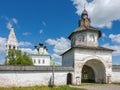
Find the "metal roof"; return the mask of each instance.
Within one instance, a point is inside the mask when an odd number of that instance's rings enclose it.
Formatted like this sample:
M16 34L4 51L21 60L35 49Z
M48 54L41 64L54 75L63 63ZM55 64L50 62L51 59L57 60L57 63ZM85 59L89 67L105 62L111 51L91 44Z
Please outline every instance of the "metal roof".
M70 49L66 51L62 54L60 55L63 55L68 52L74 48L85 49L89 49L92 50L90 49L95 50L101 50L110 51L114 51L114 50L103 47L98 47L100 46L96 47L92 47L88 46L76 45L78 46L74 46L70 48Z
M71 35L72 36L77 33L80 32L98 32L100 38L102 35L101 31L91 26L86 27L84 26L85 27L80 27L76 29L70 34L68 38L71 39Z

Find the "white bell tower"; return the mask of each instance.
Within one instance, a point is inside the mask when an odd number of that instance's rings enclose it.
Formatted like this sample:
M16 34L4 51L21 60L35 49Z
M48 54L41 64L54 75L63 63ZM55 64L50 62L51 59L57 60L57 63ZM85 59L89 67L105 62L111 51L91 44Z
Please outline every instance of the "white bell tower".
M18 48L18 42L15 35L14 30L14 28L12 26L10 29L10 33L8 39L6 47L7 52L7 54L9 49L13 49L17 50Z

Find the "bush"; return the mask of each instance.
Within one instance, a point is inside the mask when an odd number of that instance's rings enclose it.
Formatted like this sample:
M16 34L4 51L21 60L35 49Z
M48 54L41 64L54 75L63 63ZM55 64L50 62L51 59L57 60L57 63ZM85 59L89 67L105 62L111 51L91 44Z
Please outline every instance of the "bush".
M5 65L33 65L32 59L25 53L24 54L19 50L10 49L8 52L8 55L6 56Z

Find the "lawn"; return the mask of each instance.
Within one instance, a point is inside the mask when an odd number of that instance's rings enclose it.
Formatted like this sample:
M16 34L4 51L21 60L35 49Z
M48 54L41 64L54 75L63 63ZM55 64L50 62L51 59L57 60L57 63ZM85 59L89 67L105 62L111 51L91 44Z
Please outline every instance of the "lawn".
M40 86L33 86L29 87L16 87L4 88L0 88L0 90L87 90L85 89L80 88L82 89L79 88L75 88L67 86L60 86L54 87Z
M120 85L120 82L113 82L112 84Z

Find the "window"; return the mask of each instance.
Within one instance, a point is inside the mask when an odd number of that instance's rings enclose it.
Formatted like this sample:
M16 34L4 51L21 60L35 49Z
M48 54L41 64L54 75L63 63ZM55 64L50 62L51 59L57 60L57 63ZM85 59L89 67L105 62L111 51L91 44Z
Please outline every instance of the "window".
M43 65L45 62L45 60L43 60Z
M34 58L34 63L36 63L36 60Z
M9 49L11 49L11 46L9 46Z
M93 34L89 36L91 37L90 38L93 43L95 40L95 38Z
M15 46L13 46L13 49L15 49Z
M85 37L83 35L79 35L81 36L78 36L78 41L80 42L84 42Z
M40 63L40 58L38 61L39 65Z

